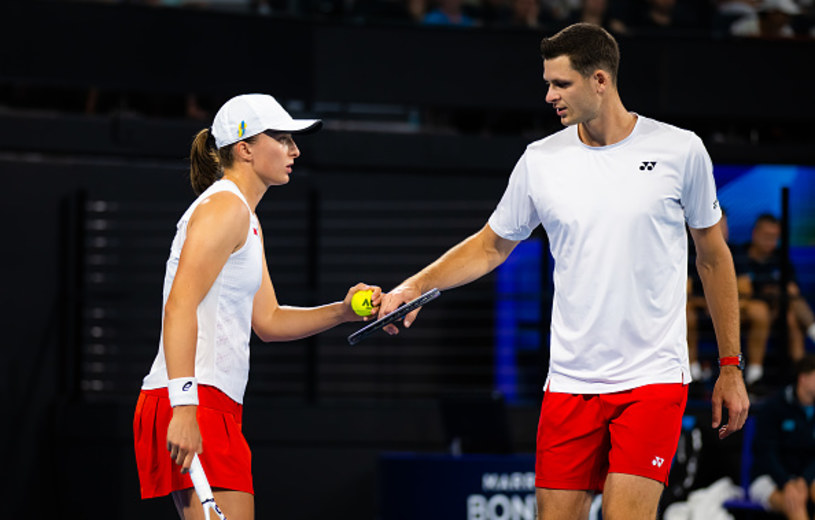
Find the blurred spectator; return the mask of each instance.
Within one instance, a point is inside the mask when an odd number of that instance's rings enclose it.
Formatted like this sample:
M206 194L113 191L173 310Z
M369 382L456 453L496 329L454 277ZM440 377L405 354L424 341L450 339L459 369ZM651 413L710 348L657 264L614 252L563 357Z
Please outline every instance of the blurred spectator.
M791 520L811 518L807 510L815 501L815 388L815 357L809 355L796 362L794 382L759 405L756 416L756 433L753 443L754 462L751 473L752 482L749 491L751 499L762 504L766 510L781 513Z
M730 27L730 32L733 36L746 37L777 38L790 38L796 35L791 23L793 18L802 12L794 0L763 0L755 12L744 16L735 21Z
M564 23L577 12L581 9L581 0L542 0L542 12L545 19L551 20L557 24L565 26L568 24Z
M287 9L281 8L275 4L279 3L271 0L252 0L250 4L250 11L265 16L271 15L277 12L283 12Z
M642 28L665 28L674 26L674 13L676 6L676 0L646 0L644 7L632 21L632 25Z
M540 27L540 5L537 0L511 0L511 15L510 25L517 27L536 28Z
M615 34L623 34L627 33L627 29L626 25L618 14L612 13L609 9L608 0L581 0L579 9L573 12L564 23L564 27L573 23L583 22L598 25Z
M782 292L781 283L782 262L778 247L781 231L780 221L772 214L762 214L757 218L753 228L750 242L735 249L734 256L739 287L740 298L747 301L744 319L747 326L747 352L748 364L745 374L745 381L750 385L763 377L763 362L772 325L779 317ZM795 280L794 267L789 263L790 280L786 289L789 300L787 318L789 359L796 361L804 357L806 335L815 342L815 316L803 297Z
M437 6L429 11L424 17L422 23L429 25L449 25L467 27L471 27L476 25L475 19L464 12L463 5L463 0L437 0Z
M513 18L513 9L511 5L511 0L482 0L480 8L478 12L478 17L486 26L505 25Z
M412 24L417 23L422 23L427 12L428 7L427 0L358 0L354 5L352 13L352 17L364 22L385 22L408 23Z
M759 0L722 0L717 3L716 9L712 16L711 24L712 34L715 36L730 36L733 23L740 19L752 16L756 16Z
M665 34L672 31L686 33L696 31L700 31L708 34L711 16L706 5L700 3L695 0L633 0L632 8L627 19L626 23L631 32L641 34Z
M258 3L253 0L127 0L122 3L138 4L158 7L189 8L228 11L243 13L257 12L256 5ZM268 2L259 2L263 4Z
M724 15L735 17L734 19L755 14L757 11L759 6L760 0L723 0L718 3L717 11Z
M406 12L410 20L418 23L422 22L429 8L427 0L405 0L404 3Z

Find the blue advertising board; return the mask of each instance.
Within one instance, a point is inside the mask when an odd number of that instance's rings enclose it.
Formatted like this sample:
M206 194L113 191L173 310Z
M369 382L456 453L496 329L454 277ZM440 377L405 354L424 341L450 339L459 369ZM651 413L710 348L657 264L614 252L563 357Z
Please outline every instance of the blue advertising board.
M535 454L496 455L476 454L456 456L444 454L420 453L383 453L380 458L380 489L379 493L381 520L431 520L436 519L457 520L533 520L536 514L534 472Z

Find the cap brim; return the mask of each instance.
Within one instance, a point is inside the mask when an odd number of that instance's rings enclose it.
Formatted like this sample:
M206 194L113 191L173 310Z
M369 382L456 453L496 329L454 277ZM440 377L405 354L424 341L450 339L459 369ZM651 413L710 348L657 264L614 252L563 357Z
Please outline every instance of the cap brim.
M316 132L321 129L323 124L322 120L293 120L291 125L281 125L287 128L269 128L268 130L291 133L292 134L308 134Z

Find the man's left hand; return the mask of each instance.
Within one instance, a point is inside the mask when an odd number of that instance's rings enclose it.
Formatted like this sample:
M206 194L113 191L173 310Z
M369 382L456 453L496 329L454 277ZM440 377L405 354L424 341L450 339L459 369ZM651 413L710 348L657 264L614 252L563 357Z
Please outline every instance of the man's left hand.
M719 428L718 437L722 439L739 430L743 427L748 415L750 404L741 370L734 366L725 366L720 368L720 373L714 387L712 399L712 428ZM722 406L728 410L728 422L722 426Z

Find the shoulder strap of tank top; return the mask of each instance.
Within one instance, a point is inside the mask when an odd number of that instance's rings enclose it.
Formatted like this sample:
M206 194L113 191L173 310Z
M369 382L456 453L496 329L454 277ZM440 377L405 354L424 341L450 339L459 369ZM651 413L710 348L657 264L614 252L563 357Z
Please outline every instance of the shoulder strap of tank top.
M249 210L251 215L253 215L252 209L236 184L231 181L227 179L219 179L219 191L229 191L237 195L243 202Z

